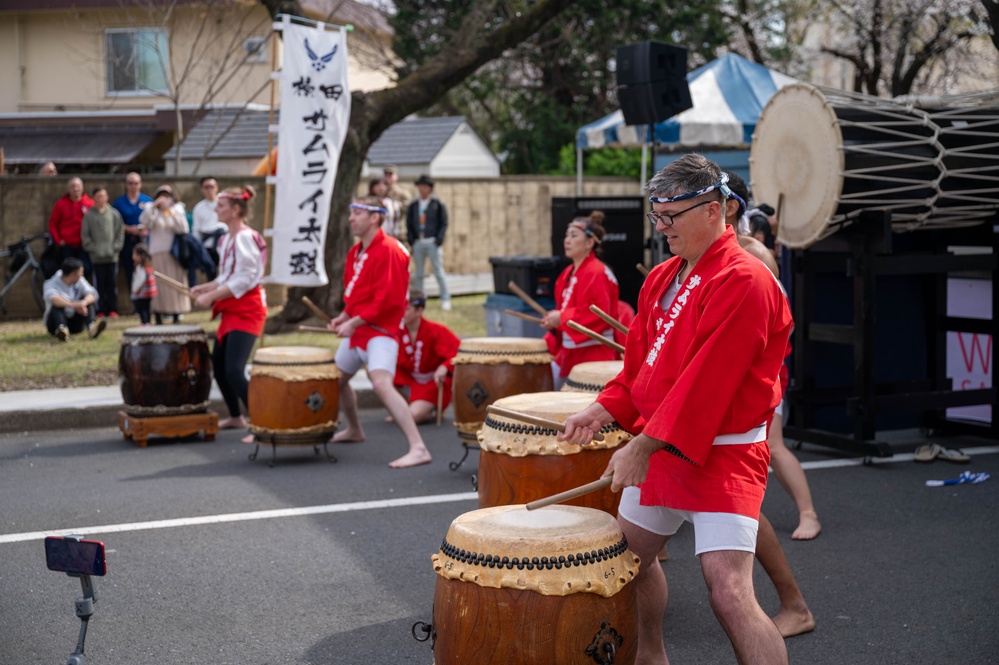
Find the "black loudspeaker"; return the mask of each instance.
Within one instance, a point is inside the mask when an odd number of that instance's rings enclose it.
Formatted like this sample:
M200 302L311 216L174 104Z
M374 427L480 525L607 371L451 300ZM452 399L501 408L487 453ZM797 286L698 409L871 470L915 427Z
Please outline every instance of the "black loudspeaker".
M681 47L658 42L647 41L641 43L617 47L617 94L626 125L651 124L665 120L693 106L686 77L687 50Z
M618 281L620 298L637 308L638 295L644 278L635 265L639 263L645 264L645 230L644 201L642 197L588 197L584 198L552 197L552 254L557 257L564 257L563 239L570 223L576 216L588 216L594 209L605 212L604 226L606 233L602 246L603 255L600 259L612 269Z

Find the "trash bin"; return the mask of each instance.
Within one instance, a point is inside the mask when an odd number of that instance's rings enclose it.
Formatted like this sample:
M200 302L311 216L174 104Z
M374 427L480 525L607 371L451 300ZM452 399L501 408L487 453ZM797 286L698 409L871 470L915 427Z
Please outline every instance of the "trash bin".
M516 317L503 311L507 309L541 318L539 314L529 306L524 303L519 297L505 294L489 294L484 305L487 328L487 337L516 337L539 338L543 337L546 331L539 324ZM547 309L551 309L555 307L554 299L548 298L536 298L538 304Z
M489 260L493 267L494 289L497 294L514 294L507 285L512 281L534 299L543 298L553 299L556 278L568 263L568 259L554 256L544 257L519 255L508 257L490 257Z

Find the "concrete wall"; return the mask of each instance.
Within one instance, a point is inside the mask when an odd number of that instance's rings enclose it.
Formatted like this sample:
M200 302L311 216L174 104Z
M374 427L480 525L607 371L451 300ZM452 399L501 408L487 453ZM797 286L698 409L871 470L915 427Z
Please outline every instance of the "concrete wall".
M522 255L551 256L551 198L555 196L575 196L576 178L553 176L507 176L495 178L469 179L436 179L435 192L449 208L450 225L444 246L445 269L450 274L491 273L490 256ZM0 243L4 247L24 236L46 231L52 205L64 192L69 173L55 178L32 176L0 176ZM638 194L638 182L621 178L589 178L584 181L584 196L628 196ZM31 298L27 280L23 277L7 296L8 318L33 318L41 316ZM222 188L250 183L257 190L252 225L260 230L264 223L265 186L262 178L218 176ZM201 198L198 187L199 178L177 177L168 179L190 210ZM98 185L106 185L113 200L124 192L124 175L109 177L84 177L84 186L88 192ZM161 182L147 176L142 189L150 195ZM268 291L268 302L280 305L280 290ZM401 184L411 192L417 191L411 180ZM0 259L0 275L7 270L7 259ZM366 190L366 181L359 188ZM40 242L32 247L41 249ZM122 311L132 311L129 305Z

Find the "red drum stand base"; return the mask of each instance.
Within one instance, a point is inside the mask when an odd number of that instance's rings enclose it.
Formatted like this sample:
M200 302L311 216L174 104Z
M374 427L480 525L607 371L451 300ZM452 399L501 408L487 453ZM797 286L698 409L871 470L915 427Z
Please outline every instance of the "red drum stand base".
M194 435L204 430L204 441L213 442L218 431L218 416L216 412L210 411L200 413L168 416L148 417L138 417L128 414L124 411L118 411L118 425L125 440L134 440L137 447L142 448L147 446L149 435L153 434L168 437L182 437Z

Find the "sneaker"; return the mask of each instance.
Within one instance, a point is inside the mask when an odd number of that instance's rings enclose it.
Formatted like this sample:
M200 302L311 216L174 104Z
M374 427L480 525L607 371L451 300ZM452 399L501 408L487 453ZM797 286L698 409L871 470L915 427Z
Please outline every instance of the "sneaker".
M96 318L101 319L102 319L106 316L105 315L103 312L99 312L96 314Z
M114 319L119 319L119 314L115 311L113 311L108 314L109 318Z
M59 341L64 342L68 342L70 335L67 325L59 325L55 331L55 335Z
M442 301L441 303L441 307L442 311L451 311L452 308L451 303L448 299L447 301Z
M91 323L88 329L89 331L89 338L93 339L97 338L106 327L108 322L103 318L95 321Z

